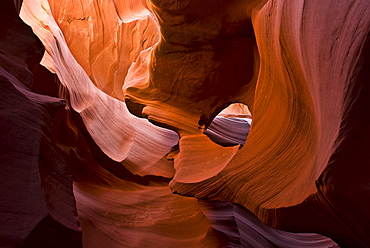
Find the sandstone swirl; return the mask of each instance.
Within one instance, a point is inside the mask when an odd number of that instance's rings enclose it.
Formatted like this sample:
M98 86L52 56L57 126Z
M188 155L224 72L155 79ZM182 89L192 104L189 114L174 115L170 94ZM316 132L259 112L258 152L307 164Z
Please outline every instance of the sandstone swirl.
M369 138L370 3L365 0L310 1L304 0L119 0L108 1L60 0L8 0L2 3L0 51L1 59L1 136L2 196L8 200L0 204L3 229L0 233L1 244L29 247L57 244L67 247L241 247L365 247L370 246L369 223ZM54 233L45 238L45 229ZM23 227L19 226L23 218L26 222Z

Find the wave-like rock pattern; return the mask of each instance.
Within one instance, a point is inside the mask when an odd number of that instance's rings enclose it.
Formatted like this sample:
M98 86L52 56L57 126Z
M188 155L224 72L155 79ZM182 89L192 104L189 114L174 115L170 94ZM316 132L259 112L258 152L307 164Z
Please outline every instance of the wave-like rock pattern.
M354 68L361 63L360 59L369 28L369 17L365 14L369 6L365 1L353 1L334 7L328 3L320 8L336 13L334 21L330 21L327 15L315 16L319 13L315 4L302 1L269 1L262 7L254 11L252 15L260 59L260 66L252 111L253 117L253 125L245 145L217 177L196 185L184 185L172 180L171 187L177 192L222 200L236 201L258 213L258 208L273 208L284 207L300 203L308 196L316 191L315 181L327 165L330 157L336 149L336 142L342 120L345 115L344 109L349 104L346 96L355 82L358 73ZM233 191L227 190L224 181L233 181ZM352 42L346 42L347 34L359 38Z
M250 247L255 248L278 247L339 247L329 239L320 235L312 233L291 233L273 229L265 225L249 211L239 205L228 202L208 201L200 201L200 205L202 210L210 221L212 226L217 230L225 234L228 240L228 247Z
M157 25L153 20L147 7L146 1L91 1L67 0L63 1L57 0L55 1L49 1L50 9L55 20L64 35L70 51L94 84L104 92L118 99L123 99L122 87L128 70L131 65L137 58L141 51L153 46L159 39L158 29Z
M40 246L43 232L53 230L57 245L81 247L80 227L83 233L82 244L88 247L337 247L333 241L316 233L326 235L344 247L367 247L370 243L368 222L368 142L367 127L369 51L370 4L364 0L326 2L298 0L213 1L180 0L122 1L24 0L20 15L32 28L47 50L41 63L58 77L53 76L39 68L34 73L35 82L30 86L32 75L30 66L36 66L41 58L42 48L30 31L24 25L17 16L21 1L4 1L2 9L13 11L3 15L1 44L2 100L1 118L3 149L2 164L5 172L16 167L14 173L4 173L5 188L0 192L9 199L3 203L2 217L15 220L2 231L2 242L34 247ZM31 209L21 202L26 201L30 189L36 198ZM253 123L248 109L225 108L233 103L246 104L251 111ZM50 97L59 86L65 101ZM263 225L245 206L265 223L285 231L279 231ZM56 80L48 85L38 74ZM7 186L17 188L16 195L9 194ZM23 218L27 218L26 226L20 227L18 223ZM32 182L31 187L20 190L26 182ZM198 202L193 196L210 200ZM27 154L28 147L34 147L32 154ZM74 217L77 210L80 228ZM6 123L11 118L17 125ZM14 211L23 212L18 217Z
M173 176L173 168L171 163L162 159L178 141L177 135L173 132L150 124L147 120L137 118L131 115L128 111L125 103L108 95L97 88L92 82L86 73L74 58L69 49L62 33L54 19L47 1L25 1L21 13L22 18L32 25L36 33L44 43L47 53L54 56L52 60L48 60L48 67L55 68L57 74L62 84L68 89L70 102L73 109L77 111L82 117L87 128L95 141L109 157L117 161L122 161L133 173L141 175L151 174L159 176L169 177Z

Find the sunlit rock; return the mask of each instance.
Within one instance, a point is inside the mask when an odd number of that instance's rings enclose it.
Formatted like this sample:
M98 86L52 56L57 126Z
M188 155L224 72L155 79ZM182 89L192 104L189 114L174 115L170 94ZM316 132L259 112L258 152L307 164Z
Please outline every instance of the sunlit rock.
M34 176L31 187L41 187L34 192L38 206L16 217L28 217L25 228L15 227L13 236L19 245L27 236L25 244L29 247L37 244L39 235L50 226L65 236L77 237L77 245L81 246L80 226L83 233L82 242L85 247L249 247L337 247L332 240L313 233L325 235L344 247L367 247L370 242L369 231L368 148L369 64L370 3L364 0L328 2L299 0L227 1L168 0L136 1L24 0L20 15L42 42L46 49L42 63L55 77L39 69L34 72L36 82L32 82L31 66L37 66L42 53L33 58L36 37L8 28L6 14L2 18L3 36L1 40L3 85L1 124L4 130L21 130L23 139L15 132L6 131L2 136L4 151L2 161L17 161L25 151L16 149L36 144L30 158L21 165L31 169L29 175L19 171L4 174L6 185L11 185L15 178L30 180L30 175ZM3 9L12 9L12 24L20 7L20 1L6 1ZM27 199L11 195L4 207ZM49 85L39 74L52 79ZM16 125L7 124L7 119L16 120ZM78 212L80 227L74 217ZM59 96L62 100L44 95ZM10 167L4 162L7 173Z

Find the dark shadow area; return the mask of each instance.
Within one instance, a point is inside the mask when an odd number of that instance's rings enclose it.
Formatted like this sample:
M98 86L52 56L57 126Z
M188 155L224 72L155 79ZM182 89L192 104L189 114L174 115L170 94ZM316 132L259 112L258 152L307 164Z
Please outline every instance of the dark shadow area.
M40 221L27 237L21 248L82 248L82 232L75 231L68 228L62 225L56 221L49 215Z

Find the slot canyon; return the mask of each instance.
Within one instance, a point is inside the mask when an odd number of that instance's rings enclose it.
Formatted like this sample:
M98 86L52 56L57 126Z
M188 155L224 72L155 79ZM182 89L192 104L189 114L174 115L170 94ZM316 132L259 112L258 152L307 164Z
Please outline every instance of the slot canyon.
M337 0L329 1L307 0L0 0L0 248L124 248L128 247L167 248L216 248L221 247L280 248L370 247L370 0Z

